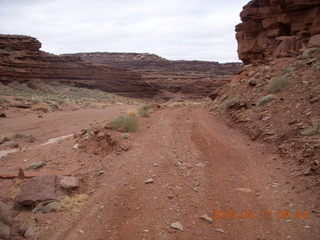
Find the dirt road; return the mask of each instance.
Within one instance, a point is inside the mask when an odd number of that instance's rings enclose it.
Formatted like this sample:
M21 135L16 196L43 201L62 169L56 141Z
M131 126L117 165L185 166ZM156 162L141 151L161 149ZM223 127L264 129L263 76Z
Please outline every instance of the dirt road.
M159 110L143 121L140 131L132 136L132 148L129 152L116 153L94 159L84 155L73 157L69 154L71 160L61 159L57 154L56 161L61 161L47 167L62 166L66 169L71 169L78 174L82 174L87 182L85 190L91 195L81 212L62 212L47 216L47 220L40 222L39 235L34 239L67 240L93 239L97 240L114 239L191 239L247 239L295 239L319 239L320 220L312 212L312 207L307 196L303 197L295 192L295 181L288 177L288 169L277 157L264 151L262 146L251 142L237 131L232 129L200 107L184 107ZM48 146L51 150L69 148L74 144L73 139L60 146ZM174 229L170 225L178 221L183 227L183 231ZM215 216L211 223L199 217L206 214L210 217ZM223 211L227 211L231 215L223 217ZM152 179L153 183L145 184L147 179ZM105 171L105 175L98 176L101 171ZM301 211L302 215L297 215Z

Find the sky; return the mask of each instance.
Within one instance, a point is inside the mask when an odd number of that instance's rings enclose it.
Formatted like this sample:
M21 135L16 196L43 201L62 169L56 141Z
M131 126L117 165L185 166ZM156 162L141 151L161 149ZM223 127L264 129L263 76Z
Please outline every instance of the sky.
M42 50L55 54L85 52L126 52L153 53L172 60L203 60L223 62L239 61L237 54L237 45L234 28L240 21L239 14L243 7L249 0L225 0L221 1L215 0L0 0L0 34L21 34L35 37L42 42Z

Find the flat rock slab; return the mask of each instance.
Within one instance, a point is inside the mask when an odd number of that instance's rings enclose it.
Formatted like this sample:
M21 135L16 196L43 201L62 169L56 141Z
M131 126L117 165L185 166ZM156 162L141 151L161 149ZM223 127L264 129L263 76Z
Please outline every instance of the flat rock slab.
M63 189L70 190L78 188L80 184L78 179L74 177L70 176L65 176L60 179L59 184Z
M56 175L47 175L45 176L41 176L35 177L26 181L22 187L21 191L18 194L15 199L16 203L20 205L27 206L32 206L40 202L43 202L57 199L56 188Z

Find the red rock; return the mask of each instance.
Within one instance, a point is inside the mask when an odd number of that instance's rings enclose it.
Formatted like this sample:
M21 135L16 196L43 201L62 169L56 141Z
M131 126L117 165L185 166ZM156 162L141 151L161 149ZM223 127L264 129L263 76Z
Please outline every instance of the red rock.
M313 36L309 39L308 46L309 47L320 47L320 34L318 34Z
M28 36L6 35L0 35L0 82L6 84L13 81L24 82L34 80L39 80L47 82L56 81L81 87L95 88L127 96L142 97L151 97L156 94L158 90L142 79L138 73L126 69L122 69L101 64L94 64L86 63L76 56L59 56L40 51L41 43L36 39Z
M15 202L20 205L27 206L32 206L38 203L57 199L56 188L56 176L54 175L45 175L47 176L43 176L35 177L26 181L23 185L22 188L18 194L15 199Z
M116 67L135 71L139 73L145 81L150 83L158 89L164 90L173 93L182 93L193 97L206 96L221 86L229 82L234 72L242 68L242 63L229 63L219 64L218 62L198 61L171 61L153 54L127 53L80 53L78 54L72 54L67 56L77 56L90 63L101 64L105 64Z
M65 189L67 190L71 190L79 187L80 184L78 179L74 177L70 176L70 177L67 176L60 179L59 183L59 187L60 186Z
M238 54L240 59L246 64L256 62L266 61L275 57L281 57L294 56L299 54L301 49L311 40L313 35L320 33L320 6L319 1L311 0L253 0L243 7L243 10L240 14L242 23L236 26L236 36L238 43ZM318 41L315 37L309 45L318 46Z

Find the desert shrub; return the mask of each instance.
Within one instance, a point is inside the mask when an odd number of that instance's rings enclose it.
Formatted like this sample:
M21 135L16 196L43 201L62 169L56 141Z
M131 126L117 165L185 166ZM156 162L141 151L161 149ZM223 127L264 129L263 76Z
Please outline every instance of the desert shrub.
M36 141L36 138L35 137L31 135L28 135L17 133L13 135L12 134L12 138L19 139L23 139L27 142L31 142L29 143Z
M276 93L285 88L288 83L288 76L286 75L278 77L276 77L272 78L269 84L268 88L268 92L271 93Z
M3 104L7 102L7 100L3 98L0 98L0 104Z
M120 136L124 139L129 139L130 137L131 136L127 133L124 133Z
M48 109L44 107L39 107L34 109L37 111L43 111L41 112L47 113L48 111Z
M320 123L316 123L312 125L306 129L302 132L302 135L309 136L316 135L320 134Z
M149 117L150 115L149 109L151 108L151 105L147 104L148 105L145 105L139 109L139 115L142 117Z
M277 97L273 94L270 94L265 96L261 98L260 98L257 104L259 106L261 106L275 99Z
M34 104L36 104L40 103L40 100L38 99L31 99L30 102Z
M138 111L136 110L128 110L127 113L128 116L137 117L138 115Z
M130 116L124 115L122 115L109 122L109 125L115 130L119 129L120 128L124 128L128 130L130 132L136 132L138 129L138 122L137 118Z
M290 74L296 69L292 66L288 66L290 67L286 67L283 71L284 74Z

